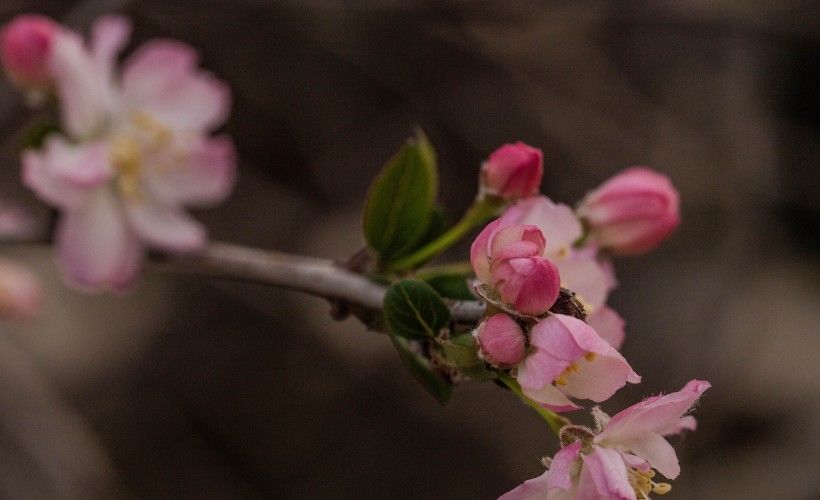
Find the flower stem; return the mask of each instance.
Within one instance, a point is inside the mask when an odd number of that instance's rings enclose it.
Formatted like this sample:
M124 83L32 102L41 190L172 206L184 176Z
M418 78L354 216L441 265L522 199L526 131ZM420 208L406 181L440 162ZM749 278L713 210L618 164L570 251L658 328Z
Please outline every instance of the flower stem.
M496 215L504 203L494 198L484 198L473 203L464 215L458 222L442 235L418 249L414 252L386 265L386 271L396 272L410 269L419 265L452 246L460 240L476 227L483 224Z
M545 420L556 435L559 435L561 428L570 423L569 420L545 408L525 395L520 386L508 373L502 372L498 372L498 379L514 393L520 398L523 403L532 408Z
M472 264L468 261L462 262L454 262L438 265L426 267L418 270L415 274L416 278L424 281L442 276L461 276L465 278L473 275Z

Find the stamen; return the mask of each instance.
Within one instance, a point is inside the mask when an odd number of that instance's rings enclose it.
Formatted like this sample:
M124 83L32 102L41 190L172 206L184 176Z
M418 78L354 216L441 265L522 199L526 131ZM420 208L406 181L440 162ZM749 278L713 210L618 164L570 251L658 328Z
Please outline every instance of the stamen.
M131 120L134 126L147 134L151 142L151 146L155 148L160 148L165 146L170 142L172 137L171 130L147 113L140 111L136 111L132 113Z
M566 385L568 382L568 377L572 374L578 371L580 368L574 361L554 380L557 385Z
M642 471L631 468L628 468L629 481L635 492L637 497L644 500L649 500L649 493L651 492L660 495L664 495L670 491L672 487L669 483L657 483L651 480L657 474L652 468L646 471Z
M117 185L124 196L135 199L140 197L138 177L142 158L137 142L132 138L128 136L120 136L112 141L110 151L110 160L112 164L118 172Z
M653 489L652 491L657 494L662 495L664 495L671 491L672 486L668 483L654 483Z
M589 352L585 354L584 357L588 362L591 362L595 360L596 358L596 353L592 352Z

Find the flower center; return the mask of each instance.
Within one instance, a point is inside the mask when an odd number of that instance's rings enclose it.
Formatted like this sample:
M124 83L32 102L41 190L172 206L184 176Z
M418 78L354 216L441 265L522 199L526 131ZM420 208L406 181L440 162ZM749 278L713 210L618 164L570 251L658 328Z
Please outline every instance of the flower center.
M172 138L172 132L149 114L141 111L135 111L130 116L128 132L115 137L111 142L110 151L110 160L117 172L117 185L120 191L124 196L135 200L141 198L140 174L146 155L158 156L170 145Z
M671 490L671 484L663 482L654 482L653 479L656 474L654 470L650 469L644 472L633 468L628 468L629 481L635 492L639 500L648 500L650 492L660 495L664 495Z
M580 366L575 362L571 362L569 366L557 377L556 377L554 381L556 385L563 386L568 383L568 377L580 370ZM592 352L588 352L583 356L588 362L592 362L596 358L596 354Z
M139 175L142 156L139 145L135 139L130 136L124 135L116 138L111 142L110 157L111 162L117 171L117 185L124 196L134 199L140 197L139 180Z

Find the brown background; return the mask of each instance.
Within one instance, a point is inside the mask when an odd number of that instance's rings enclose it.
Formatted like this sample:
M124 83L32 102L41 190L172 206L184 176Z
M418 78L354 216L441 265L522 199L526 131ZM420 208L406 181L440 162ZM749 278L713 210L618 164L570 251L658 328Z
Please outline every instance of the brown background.
M0 22L24 11L43 12L84 30L99 13L119 10L134 17L137 41L156 36L180 38L201 48L205 65L233 85L236 106L226 130L234 136L242 159L236 195L219 208L200 214L216 239L342 259L359 248L358 213L369 179L418 123L429 133L441 156L443 200L454 218L470 203L480 160L502 142L520 139L544 149L546 170L542 189L553 198L570 203L624 166L646 163L670 175L682 193L683 224L677 234L654 255L618 262L619 287L610 300L629 322L625 354L646 382L621 392L604 407L612 412L646 395L678 388L691 378L708 378L714 385L697 412L702 428L675 444L685 467L671 498L811 499L820 497L820 410L818 246L818 10L813 2L687 1L624 2L372 1L152 0L2 1ZM4 252L31 263L49 283L48 307L40 321L0 329L0 497L13 499L62 498L492 498L540 471L538 457L555 452L555 440L534 414L491 384L464 385L443 410L412 382L383 336L367 332L353 320L334 325L322 300L257 286L219 283L149 272L134 292L122 297L79 295L60 285L47 250L19 247ZM19 136L30 118L15 90L0 85L0 155L3 195L38 206L17 184Z

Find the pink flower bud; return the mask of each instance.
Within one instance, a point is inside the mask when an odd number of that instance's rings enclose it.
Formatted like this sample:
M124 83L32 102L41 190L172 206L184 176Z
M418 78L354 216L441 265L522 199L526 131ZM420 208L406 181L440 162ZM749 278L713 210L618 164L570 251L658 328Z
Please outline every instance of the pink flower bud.
M39 311L42 300L42 293L40 285L36 277L27 269L15 263L0 259L0 316L7 318L28 318L33 316Z
M542 151L520 142L513 144L505 144L492 153L482 166L482 188L486 193L510 200L531 196L538 191L543 173L543 156Z
M471 262L477 277L485 283L490 283L490 264L492 258L502 256L506 258L514 256L522 257L536 255L540 255L544 252L546 241L542 233L537 227L529 225L522 225L512 226L501 219L497 219L486 226L477 237L471 247Z
M0 34L0 59L4 68L14 82L22 87L33 88L41 88L48 85L50 78L48 63L54 37L58 29L58 25L47 17L36 15L21 15L5 26Z
M504 303L510 304L518 311L524 314L539 316L545 314L557 300L560 290L560 279L559 272L556 266L544 257L536 255L528 257L501 258L493 261L490 271L492 285L496 290Z
M555 302L560 291L560 279L558 270L554 264L542 256L545 250L546 242L542 232L536 226L526 225L518 225L508 226L502 218L489 224L478 236L471 247L471 263L478 279L487 285L497 293L502 302L510 305L523 314L540 315L545 314Z
M632 167L615 176L587 195L582 201L578 209L579 215L586 220L590 228L591 236L598 245L621 255L640 254L653 249L665 239L679 224L679 195L667 177L644 167Z
M519 324L507 314L501 313L490 317L478 327L476 336L483 356L489 363L495 366L512 366L521 361L525 355L525 335Z

